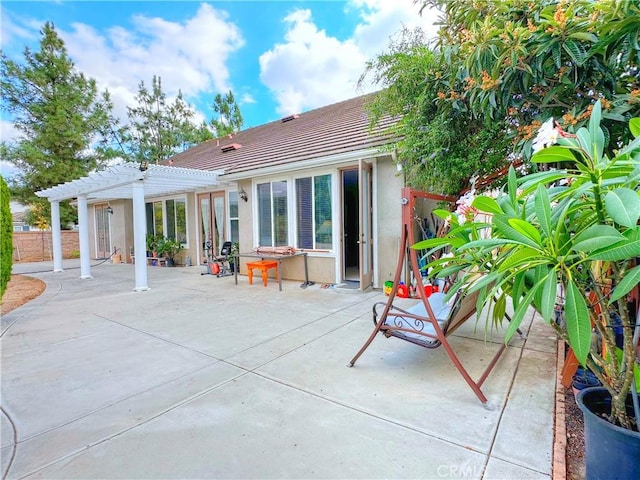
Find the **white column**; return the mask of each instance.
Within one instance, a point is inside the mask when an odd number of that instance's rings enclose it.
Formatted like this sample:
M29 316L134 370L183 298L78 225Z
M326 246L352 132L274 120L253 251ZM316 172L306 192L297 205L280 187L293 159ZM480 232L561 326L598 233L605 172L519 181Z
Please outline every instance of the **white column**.
M81 269L80 276L81 279L88 279L92 278L91 274L90 265L89 230L88 226L89 224L88 217L87 196L85 195L81 195L77 198L78 208L79 238L80 260L80 265Z
M146 243L146 215L145 210L144 187L143 181L140 180L133 183L132 188L134 235L135 277L135 291L144 291L149 290L147 276Z
M52 236L53 258L53 272L63 272L62 259L61 231L60 222L60 208L59 201L50 201L51 211L51 226Z

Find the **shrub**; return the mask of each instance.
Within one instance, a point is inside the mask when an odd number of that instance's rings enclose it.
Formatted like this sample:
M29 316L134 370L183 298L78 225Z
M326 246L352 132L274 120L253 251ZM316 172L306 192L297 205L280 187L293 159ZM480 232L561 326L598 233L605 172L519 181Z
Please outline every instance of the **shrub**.
M13 245L12 241L13 225L10 207L10 195L8 187L4 180L0 175L0 299L4 293L11 276L13 256Z

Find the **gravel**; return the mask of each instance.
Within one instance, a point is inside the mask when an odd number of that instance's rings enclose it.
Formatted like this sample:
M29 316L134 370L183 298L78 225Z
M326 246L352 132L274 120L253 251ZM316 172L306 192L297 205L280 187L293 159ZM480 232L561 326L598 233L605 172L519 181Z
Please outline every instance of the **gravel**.
M584 425L582 413L577 405L571 388L567 388L565 392L565 421L567 438L566 451L566 466L567 470L566 475L567 480L581 480L585 478L584 443Z

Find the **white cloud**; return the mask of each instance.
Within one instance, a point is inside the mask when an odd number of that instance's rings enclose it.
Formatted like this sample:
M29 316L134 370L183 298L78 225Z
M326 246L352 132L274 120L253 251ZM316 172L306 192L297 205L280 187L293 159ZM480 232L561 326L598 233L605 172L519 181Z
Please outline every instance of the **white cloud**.
M182 22L175 22L156 17L137 15L132 18L133 26L126 29L121 26L114 26L104 33L96 31L93 27L82 23L74 23L71 31L59 31L71 56L79 70L96 80L101 89L108 88L116 105L116 112L122 119L126 113L126 105L133 105L138 86L141 80L149 87L154 74L161 77L163 90L169 97L174 97L180 88L186 98L195 98L204 93L214 95L210 92L226 91L230 89L229 71L226 65L229 56L243 45L244 41L237 26L229 21L226 13L203 3L194 16Z
M246 104L253 104L257 103L256 98L255 100L254 96L249 93L242 93L238 101L239 106Z
M26 18L14 14L10 12L5 8L0 8L0 18L2 35L0 35L0 43L3 49L9 47L19 41L25 41L29 43L36 41L39 35L39 30L43 25L31 18Z
M419 7L410 0L352 0L346 5L345 14L357 14L361 20L354 30L350 38L342 41L328 35L313 22L311 9L297 10L283 19L289 25L283 43L279 43L260 56L261 81L273 93L278 103L277 112L282 115L299 112L340 101L380 87L364 84L358 91L357 83L365 68L365 62L387 49L389 38L405 26L412 28L419 25L429 36L435 36L437 30L433 23L437 17L436 13L428 10L419 15Z
M413 0L397 0L393 1L383 0L351 0L348 9L358 9L362 22L356 28L354 32L354 38L358 46L365 55L370 58L386 50L390 38L404 26L411 28L420 27L430 37L434 37L437 33L437 27L433 25L438 16L437 11L425 9L420 16L419 11L419 5L414 4Z
M232 54L243 46L244 40L238 27L230 21L226 12L203 3L193 16L182 21L169 21L162 18L139 15L132 16L130 26L115 25L107 30L99 31L89 24L77 22L72 24L70 29L65 30L56 25L56 31L64 41L68 53L79 71L96 81L100 90L108 89L114 104L114 114L126 123L126 107L134 105L139 83L143 80L148 88L154 75L160 76L165 94L170 100L181 90L187 100L194 101L201 96L211 104L215 92L225 92L232 89L227 61ZM17 40L37 46L40 36L39 31L46 20L8 15L3 7L2 12L2 43L18 44ZM207 115L196 111L196 120L204 120ZM8 139L8 129L3 128L2 139Z
M260 56L261 80L276 96L278 103L278 113L285 115L316 107L354 96L358 79L362 72L362 67L366 58L351 39L343 42L335 38L328 36L324 30L319 30L312 21L310 10L296 10L284 19L290 26L285 38L285 43L275 45L272 49Z
M12 122L5 120L0 120L0 141L7 142L13 139L18 139L22 134L17 130Z

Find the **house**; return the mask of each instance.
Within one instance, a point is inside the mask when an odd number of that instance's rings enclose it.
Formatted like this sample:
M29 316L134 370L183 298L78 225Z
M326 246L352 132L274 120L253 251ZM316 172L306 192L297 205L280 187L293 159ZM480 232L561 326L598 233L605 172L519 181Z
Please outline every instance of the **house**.
M401 205L400 190L404 186L402 174L398 172L391 146L393 142L386 129L395 120L387 118L371 131L366 106L373 93L284 118L195 146L158 165L123 165L37 193L54 203L69 198L78 198L82 261L83 255L82 237L86 237L87 258L107 258L115 251L120 251L124 260L129 261L131 252L144 256L144 235L149 233L177 239L183 244L182 263L189 257L192 264L203 264L208 257L207 240L217 253L225 240L238 242L240 252L249 252L258 247L292 246L307 253L309 280L325 283L359 282L359 288L381 287L394 271L398 247ZM302 257L282 263L282 278L304 280ZM146 275L136 270L136 289L146 290ZM91 276L85 268L84 276Z

